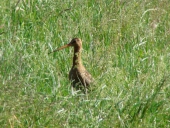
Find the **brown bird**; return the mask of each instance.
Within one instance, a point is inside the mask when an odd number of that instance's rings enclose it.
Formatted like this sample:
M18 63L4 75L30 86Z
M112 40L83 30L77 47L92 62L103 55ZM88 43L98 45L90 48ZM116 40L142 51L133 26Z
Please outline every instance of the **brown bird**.
M69 79L71 82L72 86L79 90L80 89L86 92L84 93L88 93L87 92L88 87L89 89L91 82L92 84L93 79L92 77L85 68L82 63L81 56L82 47L82 43L81 39L77 38L73 38L70 43L67 44L53 51L54 52L55 52L68 47L71 46L75 47L74 48L73 64L71 69L69 73Z

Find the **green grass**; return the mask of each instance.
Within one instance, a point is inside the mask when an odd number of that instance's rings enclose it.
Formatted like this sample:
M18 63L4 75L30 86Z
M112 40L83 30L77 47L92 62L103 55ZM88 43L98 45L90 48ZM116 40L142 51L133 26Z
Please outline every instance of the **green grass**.
M134 1L112 0L99 1L89 0L85 1L77 0L73 1L69 0L65 1L48 0L50 1L40 0L1 0L0 5L0 126L5 128L12 127L58 127L73 127L110 128L114 127L145 128L170 127L170 44L170 14L169 1L145 0ZM80 93L72 96L68 74L72 63L73 49L70 48L48 55L48 52L67 43L74 37L80 37L83 41L83 49L82 58L85 66L95 79L94 85L94 90L87 95Z

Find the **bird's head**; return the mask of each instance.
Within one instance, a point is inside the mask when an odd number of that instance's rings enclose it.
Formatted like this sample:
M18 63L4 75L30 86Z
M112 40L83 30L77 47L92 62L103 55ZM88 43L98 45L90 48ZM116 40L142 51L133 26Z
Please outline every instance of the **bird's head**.
M82 46L82 42L81 39L77 38L73 38L70 43L67 44L51 52L50 53L58 51L68 47L72 46L77 49L81 50Z
M81 39L77 38L73 38L70 43L67 44L57 49L59 50L72 46L76 48L81 48L82 47L82 43Z

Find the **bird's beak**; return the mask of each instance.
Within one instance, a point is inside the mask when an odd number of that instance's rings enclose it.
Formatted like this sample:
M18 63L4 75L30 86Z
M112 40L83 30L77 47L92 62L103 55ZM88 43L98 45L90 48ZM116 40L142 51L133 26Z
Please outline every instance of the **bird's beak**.
M68 44L67 44L61 47L56 49L53 51L48 53L48 54L61 50L70 46L71 46L71 43L70 43Z
M70 42L69 44L67 44L57 49L57 51L61 50L70 46L71 46Z

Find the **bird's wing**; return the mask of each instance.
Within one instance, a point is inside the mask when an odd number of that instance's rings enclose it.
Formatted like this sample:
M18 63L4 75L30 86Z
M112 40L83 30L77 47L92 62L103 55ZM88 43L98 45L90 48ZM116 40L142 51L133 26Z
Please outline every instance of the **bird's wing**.
M88 86L92 83L93 79L90 73L86 70L82 71L84 72L80 72L80 76L83 78L84 84L87 84L84 86Z

